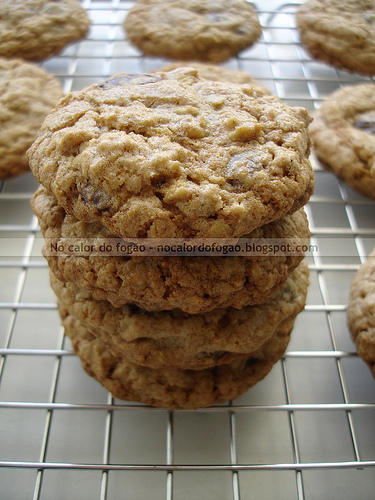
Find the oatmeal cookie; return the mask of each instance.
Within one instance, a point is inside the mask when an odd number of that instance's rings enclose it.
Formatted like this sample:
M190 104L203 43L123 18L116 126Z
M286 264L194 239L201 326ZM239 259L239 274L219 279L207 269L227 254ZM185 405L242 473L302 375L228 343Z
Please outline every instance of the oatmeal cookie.
M191 67L164 73L144 74L121 74L77 92L69 94L46 119L28 154L31 168L37 180L56 196L59 204L69 213L86 222L98 221L118 237L235 237L250 233L254 229L299 209L307 202L313 191L314 173L308 158L311 144L308 129L310 117L304 108L290 108L277 97L261 95L250 85L238 85L201 79Z
M87 13L78 0L1 0L0 5L0 56L8 58L18 57L26 60L39 61L60 53L65 46L79 40L85 36L88 31L90 23Z
M199 77L212 81L227 82L238 84L249 84L251 85L262 94L271 95L271 92L246 72L241 70L235 70L212 64L203 63L203 62L186 61L174 62L162 67L157 71L164 72L172 71L179 68L186 67L194 68L197 72Z
M62 281L72 281L82 288L91 292L96 299L107 300L117 307L132 302L147 310L159 310L179 308L190 313L206 312L218 307L233 306L237 308L247 305L262 302L272 295L283 283L291 272L302 261L303 253L286 252L276 255L261 254L214 256L148 256L114 255L102 253L55 251L56 247L68 250L66 242L105 241L114 237L104 227L97 223L85 223L66 213L57 203L55 198L41 186L33 197L31 203L32 209L38 218L45 241L43 253L55 275ZM293 214L255 230L248 237L257 241L279 241L284 244L293 241L307 243L310 235L307 218L302 208Z
M277 332L261 348L245 358L211 368L200 370L186 370L175 368L151 369L131 362L122 357L117 357L111 354L103 343L91 333L89 329L78 320L68 314L63 320L66 335L71 338L74 351L79 357L85 372L103 385L116 398L140 402L152 406L175 409L195 409L219 404L238 397L266 376L284 353L288 345L293 325L293 320L289 320L282 324Z
M191 0L187 2L183 0L137 0L124 21L124 27L128 39L147 55L156 56L162 56L173 59L210 61L216 63L225 61L247 47L251 46L259 37L262 31L257 14L249 3L243 0Z
M63 91L60 82L53 76L38 66L19 60L11 60L0 58L0 121L1 125L0 146L0 179L7 179L29 171L29 165L26 152L33 142L37 133L45 118L63 95Z
M375 84L368 83L347 86L332 93L322 104L320 109L316 111L310 130L316 153L323 166L335 173L349 186L354 190L363 195L375 199Z
M375 8L373 0L308 0L299 7L296 14L297 23L302 43L313 57L343 69L367 75L375 75Z
M205 314L188 314L176 309L172 311L148 312L130 304L115 309L109 302L95 300L90 293L81 289L72 283L59 281L51 272L51 285L62 307L88 327L93 334L101 340L114 355L123 356L132 362L153 368L172 366L187 369L199 369L229 362L234 358L242 357L257 349L273 335L284 321L293 319L304 309L308 283L308 265L303 261L277 292L262 304L235 309L230 307L217 309Z
M349 329L357 350L358 354L368 365L374 378L375 378L375 310L374 306L375 302L375 248L356 273L353 278L350 290L347 315Z

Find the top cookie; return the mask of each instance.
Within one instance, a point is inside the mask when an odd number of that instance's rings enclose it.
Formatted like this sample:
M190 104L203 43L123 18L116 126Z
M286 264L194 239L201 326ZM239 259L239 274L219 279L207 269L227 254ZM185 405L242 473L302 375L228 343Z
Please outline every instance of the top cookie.
M351 285L349 297L347 316L348 324L352 338L355 343L358 354L367 364L370 368L373 376L375 379L375 313L374 309L375 297L375 248L369 256L364 264L362 264L354 276Z
M1 125L0 146L0 179L7 179L30 171L26 152L34 140L37 132L48 114L63 95L62 86L56 78L43 69L31 63L16 59L12 60L0 58L0 121Z
M254 43L259 37L262 31L257 14L249 3L243 0L191 0L187 2L183 0L138 0L125 19L124 26L128 39L146 54L153 56L162 56L175 59L210 61L216 63L224 61L235 55L240 51Z
M313 57L349 71L370 75L375 74L375 8L373 0L310 0L300 6L296 14L297 24L303 44Z
M375 199L375 84L365 83L345 87L334 92L322 103L321 107L314 115L314 120L310 126L310 131L318 158L322 161L323 165L338 175L346 184L359 193Z
M278 97L262 95L251 86L208 81L198 78L195 70L187 68L166 73L117 75L104 82L70 94L59 103L53 113L48 116L28 154L31 168L38 181L55 194L59 204L78 219L89 222L98 220L118 237L235 237L250 233L254 229L295 211L307 202L313 190L314 176L308 157L311 145L308 130L310 117L305 109L288 107Z
M0 56L9 58L18 57L28 60L40 61L59 53L68 44L79 40L85 36L89 28L90 22L86 12L77 0L1 0L0 5Z

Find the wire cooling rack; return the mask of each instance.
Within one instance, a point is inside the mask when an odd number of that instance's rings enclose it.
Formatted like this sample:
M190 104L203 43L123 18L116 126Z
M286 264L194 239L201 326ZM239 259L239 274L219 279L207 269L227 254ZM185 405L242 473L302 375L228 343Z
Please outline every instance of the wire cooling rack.
M153 499L288 499L373 499L375 485L375 386L369 370L356 354L346 326L346 314L349 286L354 273L375 245L375 205L370 200L360 197L323 169L312 155L316 176L316 191L306 208L316 249L307 255L311 281L305 311L298 316L287 353L266 378L236 401L200 411L168 411L113 399L99 384L85 374L61 328L54 297L49 286L47 264L41 256L42 239L28 202L38 186L31 173L1 184L0 199L0 499ZM227 67L247 71L290 105L301 105L313 111L329 93L343 85L369 80L312 60L300 45L294 17L295 5L289 3L269 12L259 12L264 34L256 44L228 62ZM86 39L66 49L64 53L43 63L44 67L60 79L66 92L79 89L119 72L151 71L170 61L145 57L127 42L121 24L132 2L84 0L83 4L92 20L91 31Z

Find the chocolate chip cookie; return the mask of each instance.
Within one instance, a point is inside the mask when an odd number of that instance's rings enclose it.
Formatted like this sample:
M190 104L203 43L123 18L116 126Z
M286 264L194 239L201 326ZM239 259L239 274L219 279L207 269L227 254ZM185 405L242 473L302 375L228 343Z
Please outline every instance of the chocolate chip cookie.
M210 61L216 63L224 61L235 55L240 51L253 44L259 37L262 31L257 14L249 3L243 0L192 0L188 2L181 0L138 0L125 19L124 26L128 39L146 54L153 56L162 56L175 59Z
M324 166L339 176L351 188L361 194L374 199L375 193L375 84L368 83L347 86L332 93L322 104L320 109L315 113L313 122L310 126L310 130L317 156Z
M33 61L41 61L47 58L60 53L65 46L79 40L85 36L90 26L90 21L86 11L77 0L1 0L0 5L0 56L10 58L20 58Z
M51 272L51 286L64 310L82 322L115 355L124 357L133 362L152 368L167 366L189 369L202 369L229 362L233 359L244 356L257 349L275 333L283 322L294 319L304 308L308 284L308 265L303 261L288 278L281 289L274 293L271 298L261 304L237 309L231 307L218 309L202 314L187 314L177 309L171 311L149 312L131 304L116 308L106 301L95 300L90 293L79 288L73 283L59 281Z
M374 378L375 378L375 313L374 309L375 299L375 248L356 273L353 278L350 290L347 315L349 329L357 350L358 354L368 365Z
M77 92L69 94L46 119L29 153L30 166L37 180L56 196L59 204L69 213L86 222L98 221L118 237L235 237L250 233L254 229L299 209L307 202L313 191L314 173L308 158L311 144L308 129L310 117L304 108L293 108L286 105L277 97L261 95L252 86L210 81L198 77L195 69L187 68L164 73L144 74L121 74Z
M321 60L340 68L359 73L369 75L375 74L375 8L373 0L309 0L300 6L296 14L297 23L302 43L314 58Z
M241 254L221 256L144 256L114 255L103 253L69 252L64 240L73 242L98 241L112 241L113 235L99 223L85 223L66 213L57 203L55 198L41 186L33 197L31 203L34 212L38 218L45 241L43 252L54 274L63 281L72 281L82 288L91 292L96 299L107 300L117 307L132 302L148 310L159 310L179 308L192 314L210 311L217 307L233 306L237 308L247 305L262 302L272 295L284 282L293 269L300 263L304 255L302 252L284 252L277 255L263 253L245 256ZM303 209L254 231L248 236L256 241L297 241L307 243L310 235L306 216Z
M0 120L1 124L0 147L0 179L7 179L29 171L29 165L26 152L33 142L38 131L48 113L53 109L59 99L63 97L63 92L61 84L55 77L36 65L19 60L11 60L0 58Z
M126 358L115 356L108 351L106 347L83 323L68 314L63 320L66 335L71 338L74 350L81 360L84 370L104 386L116 398L139 402L158 407L177 409L195 409L219 404L238 397L266 376L284 353L288 345L293 325L293 320L289 320L280 326L277 332L258 350L252 353L246 358L235 360L229 363L202 370L186 370L175 368L169 368L152 369L130 362Z

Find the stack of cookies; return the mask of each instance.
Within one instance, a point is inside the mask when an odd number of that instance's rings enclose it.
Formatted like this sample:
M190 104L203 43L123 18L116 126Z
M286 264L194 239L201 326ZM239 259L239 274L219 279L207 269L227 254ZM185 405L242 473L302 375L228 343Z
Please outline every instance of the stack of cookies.
M46 120L29 152L30 167L41 186L32 199L32 207L38 218L45 240L44 254L49 264L52 288L56 294L63 325L86 371L104 385L116 397L166 408L200 408L235 398L265 376L282 356L288 344L295 317L304 307L308 281L308 271L301 252L218 255L149 255L113 254L114 242L144 243L143 247L152 248L155 241L203 241L208 245L215 241L262 241L268 250L274 242L308 241L308 224L303 208L313 191L314 177L308 158L311 146L308 131L310 119L305 109L288 107L277 97L266 95L256 86L210 81L199 77L194 68L180 68L174 71L149 74L122 74L64 97Z

